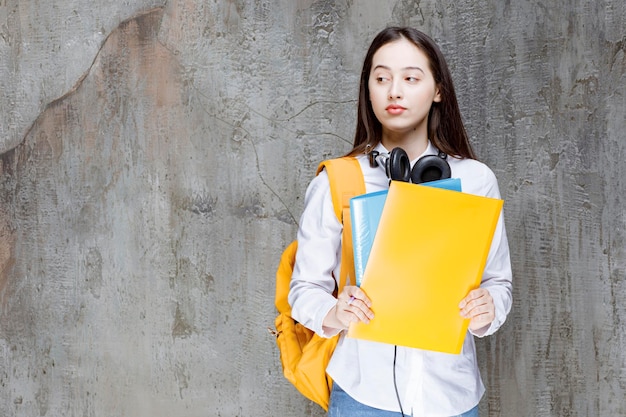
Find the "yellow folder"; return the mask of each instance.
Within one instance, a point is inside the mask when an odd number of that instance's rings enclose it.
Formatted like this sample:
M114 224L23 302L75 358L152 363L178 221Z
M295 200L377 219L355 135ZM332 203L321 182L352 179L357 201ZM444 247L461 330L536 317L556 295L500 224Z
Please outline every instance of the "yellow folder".
M454 354L460 353L470 320L461 317L458 305L470 290L479 286L501 209L503 200L402 182L392 181L365 270L361 287L372 301L372 310L375 316L369 323L353 323L348 330L349 337Z

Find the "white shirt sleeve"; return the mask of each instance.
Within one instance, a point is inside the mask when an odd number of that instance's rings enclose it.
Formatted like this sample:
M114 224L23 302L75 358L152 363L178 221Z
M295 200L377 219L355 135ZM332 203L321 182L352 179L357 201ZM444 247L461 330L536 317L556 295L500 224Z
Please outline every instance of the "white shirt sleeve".
M297 235L298 245L288 300L292 308L292 317L299 322L319 335L325 337L330 337L337 333L325 333L322 324L325 317L336 303L336 298L332 295L335 289L336 283L335 277L339 274L341 250L342 225L337 218L334 210L330 192L329 178L325 170L311 181L305 196L304 210L300 220L299 230Z
M470 331L474 335L480 337L488 336L496 332L505 321L507 316L510 311L512 303L512 278L509 249L507 237L505 229L503 212L501 212L496 228L484 270L480 286L487 289L492 296L495 307L495 317L490 325L476 331ZM481 182L483 191L480 193L486 197L501 198L497 180L492 171L484 166Z

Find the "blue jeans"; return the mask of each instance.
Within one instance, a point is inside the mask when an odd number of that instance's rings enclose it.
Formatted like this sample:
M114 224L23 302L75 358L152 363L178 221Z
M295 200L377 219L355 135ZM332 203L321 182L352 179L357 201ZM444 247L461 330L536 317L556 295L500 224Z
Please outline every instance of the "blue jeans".
M330 403L327 417L401 417L402 413L383 410L370 407L356 401L346 393L335 382L332 389L330 399ZM460 415L450 417L479 417L478 406ZM405 413L405 417L410 417L410 414Z

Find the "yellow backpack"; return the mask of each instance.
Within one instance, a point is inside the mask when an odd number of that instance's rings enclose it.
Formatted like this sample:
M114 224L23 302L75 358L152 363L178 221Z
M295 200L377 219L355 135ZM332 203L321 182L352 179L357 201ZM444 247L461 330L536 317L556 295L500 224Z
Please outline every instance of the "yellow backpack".
M294 320L291 316L291 308L288 302L288 296L297 247L297 241L293 241L283 252L276 274L276 293L275 304L279 313L275 321L276 330L271 332L276 335L284 376L306 397L321 406L324 410L328 410L329 399L332 380L326 373L326 367L335 348L339 337L323 338ZM336 216L343 223L341 268L338 287L334 295L339 293L350 277L354 280L354 269L349 202L352 197L365 193L365 184L359 162L354 157L343 157L322 162L317 169L318 174L325 168L329 177L331 194Z

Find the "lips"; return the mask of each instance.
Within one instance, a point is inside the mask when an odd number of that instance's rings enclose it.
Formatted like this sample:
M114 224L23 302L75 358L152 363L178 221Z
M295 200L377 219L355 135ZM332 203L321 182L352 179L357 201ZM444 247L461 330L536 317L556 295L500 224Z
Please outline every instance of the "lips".
M391 114L395 115L403 113L403 112L407 109L402 106L394 104L393 104L386 106L386 111Z

